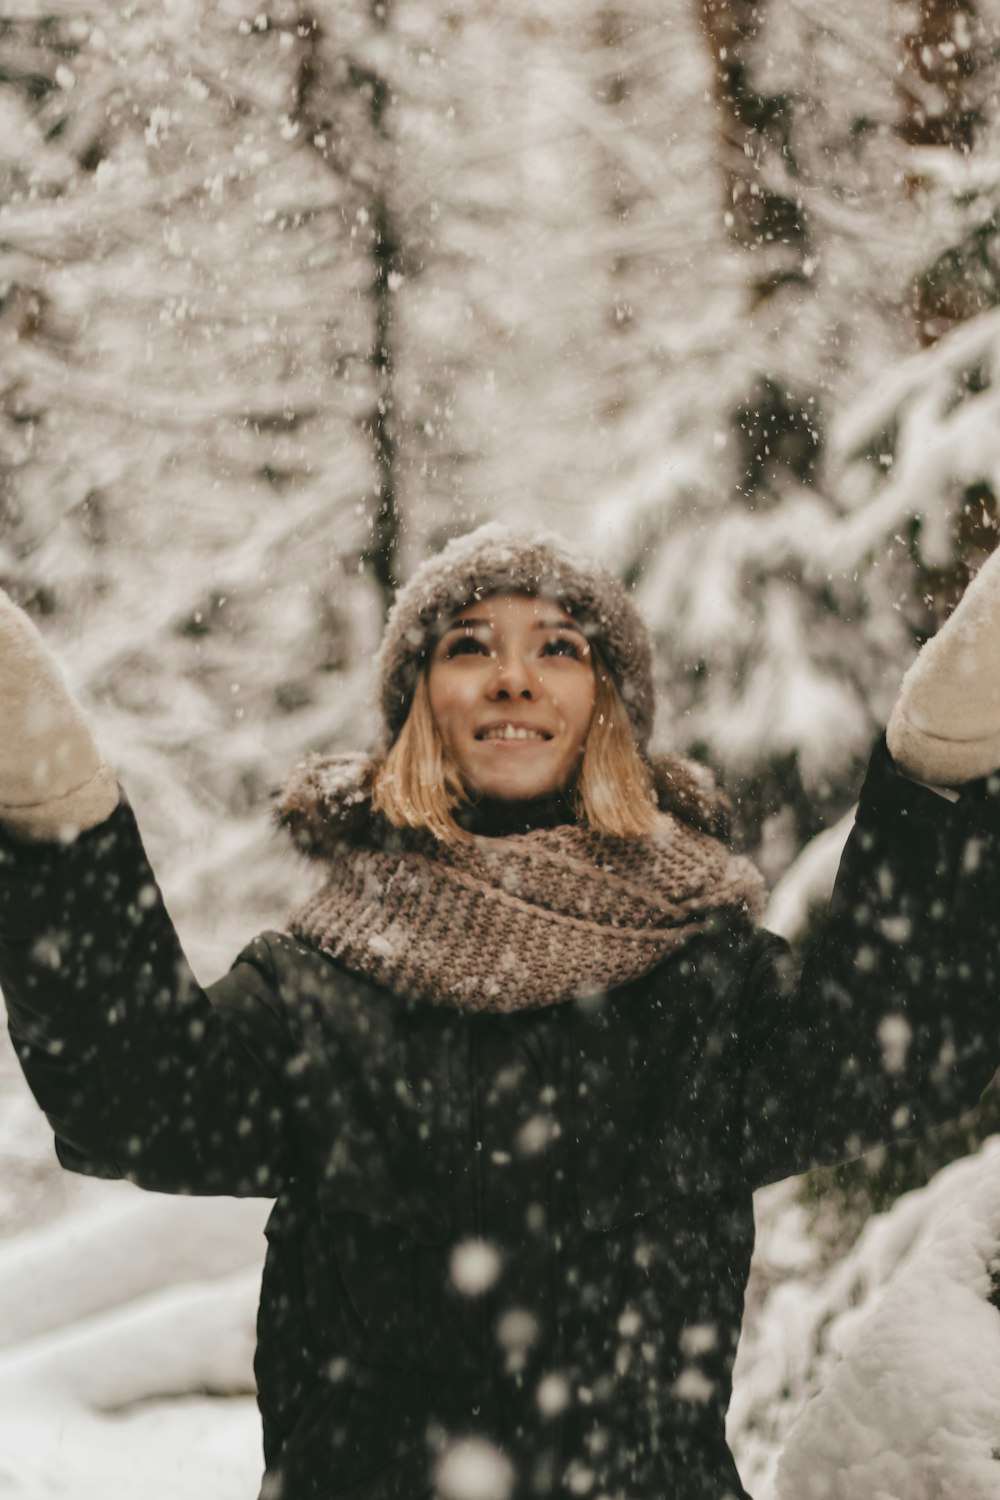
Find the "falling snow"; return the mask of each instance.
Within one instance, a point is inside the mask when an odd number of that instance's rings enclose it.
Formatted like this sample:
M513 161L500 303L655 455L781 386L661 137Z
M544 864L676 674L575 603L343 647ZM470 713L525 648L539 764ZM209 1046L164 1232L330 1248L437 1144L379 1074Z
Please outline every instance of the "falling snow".
M767 924L801 944L812 936L850 828L862 767L918 643L939 624L995 540L1000 489L1000 119L994 47L1000 5L900 7L891 0L770 0L747 28L735 2L571 0L454 8L344 0L334 26L311 27L294 9L184 0L79 6L24 4L7 24L0 110L4 493L0 501L0 582L43 628L133 804L194 969L214 978L254 931L279 925L310 883L269 826L271 790L302 754L363 751L378 733L371 671L389 587L445 536L489 518L545 523L587 543L628 581L656 636L660 743L707 759L734 793L738 833L773 885ZM16 1500L251 1497L261 1470L252 1363L266 1206L253 1201L168 1199L57 1173L48 1136L7 1047L0 1058L0 1492ZM996 1500L1000 1364L993 1279L1000 1248L997 1150L988 1144L872 1218L844 1259L829 1261L830 1222L868 1213L827 1183L821 1210L806 1212L815 1188L783 1183L758 1196L758 1245L729 1433L754 1500ZM490 1335L511 1378L531 1372L531 1402L550 1421L583 1398L550 1363L536 1316L519 1303L501 1308ZM441 1500L508 1500L516 1481L506 1456L480 1438L445 1442L435 1475ZM454 1245L446 1262L455 1302L474 1317L503 1284L504 1258L489 1240ZM695 1407L711 1398L715 1328L691 1313L675 1393ZM887 996L878 1041L887 1074L903 1073L921 1041ZM513 1155L543 1165L559 1130L544 1101L520 1122ZM630 1305L607 1336L643 1358L643 1314ZM66 962L66 937L46 935L37 954L53 972ZM977 1142L974 1127L934 1157L932 1168ZM570 1493L592 1493L582 1463L564 1477ZM904 951L914 935L902 918L887 935ZM969 842L963 873L975 877L984 850Z

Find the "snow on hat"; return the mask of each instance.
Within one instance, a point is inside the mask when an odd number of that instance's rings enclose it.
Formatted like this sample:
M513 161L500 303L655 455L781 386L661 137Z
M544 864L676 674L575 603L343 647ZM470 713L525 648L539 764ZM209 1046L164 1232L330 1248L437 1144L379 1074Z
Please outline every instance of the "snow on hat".
M438 632L457 611L473 602L504 591L554 599L571 614L595 645L622 698L640 751L647 749L655 708L649 631L619 580L604 567L574 552L552 533L517 530L492 522L449 542L440 553L426 560L396 595L376 662L383 719L390 741L396 738L406 719L417 680Z

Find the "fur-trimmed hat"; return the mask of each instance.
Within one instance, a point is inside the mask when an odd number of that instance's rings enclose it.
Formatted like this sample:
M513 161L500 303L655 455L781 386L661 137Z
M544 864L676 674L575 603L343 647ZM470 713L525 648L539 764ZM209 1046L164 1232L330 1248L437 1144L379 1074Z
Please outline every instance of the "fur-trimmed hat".
M578 554L551 533L517 530L492 522L454 540L422 564L397 594L376 661L384 726L390 741L395 739L406 720L417 679L439 633L456 612L472 602L501 592L518 593L553 599L566 610L594 643L622 698L640 751L646 750L652 729L655 708L649 631L619 580L604 567Z

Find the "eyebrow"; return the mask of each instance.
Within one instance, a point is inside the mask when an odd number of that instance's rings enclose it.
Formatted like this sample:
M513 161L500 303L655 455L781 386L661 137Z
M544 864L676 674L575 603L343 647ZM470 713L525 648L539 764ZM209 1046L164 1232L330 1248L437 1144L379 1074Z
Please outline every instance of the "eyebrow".
M537 621L532 628L536 630L542 629L546 630L561 629L570 630L583 636L585 632L569 617L561 619L549 619ZM463 617L452 621L446 628L445 634L459 629L484 628L493 630L494 626L490 620L479 617Z

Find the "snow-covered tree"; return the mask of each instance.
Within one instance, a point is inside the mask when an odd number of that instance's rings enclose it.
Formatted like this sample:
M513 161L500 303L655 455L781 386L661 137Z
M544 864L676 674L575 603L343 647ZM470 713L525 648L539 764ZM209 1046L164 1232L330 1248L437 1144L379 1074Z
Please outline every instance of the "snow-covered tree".
M0 151L8 187L0 213L3 488L0 492L0 582L42 619L128 788L197 967L218 967L256 926L279 921L299 877L266 832L267 791L304 749L365 744L374 730L369 663L390 588L438 540L490 516L550 524L597 548L635 586L660 643L661 737L709 756L737 794L745 830L776 877L812 834L847 813L863 758L911 654L994 538L999 279L995 241L1000 172L995 66L996 0L843 0L518 0L461 7L422 0L345 0L342 5L136 0L125 11L102 0L25 0L3 26ZM835 862L836 833L808 854L781 893L785 926L798 935ZM41 1206L26 1154L23 1201ZM13 1103L6 1141L26 1139Z

